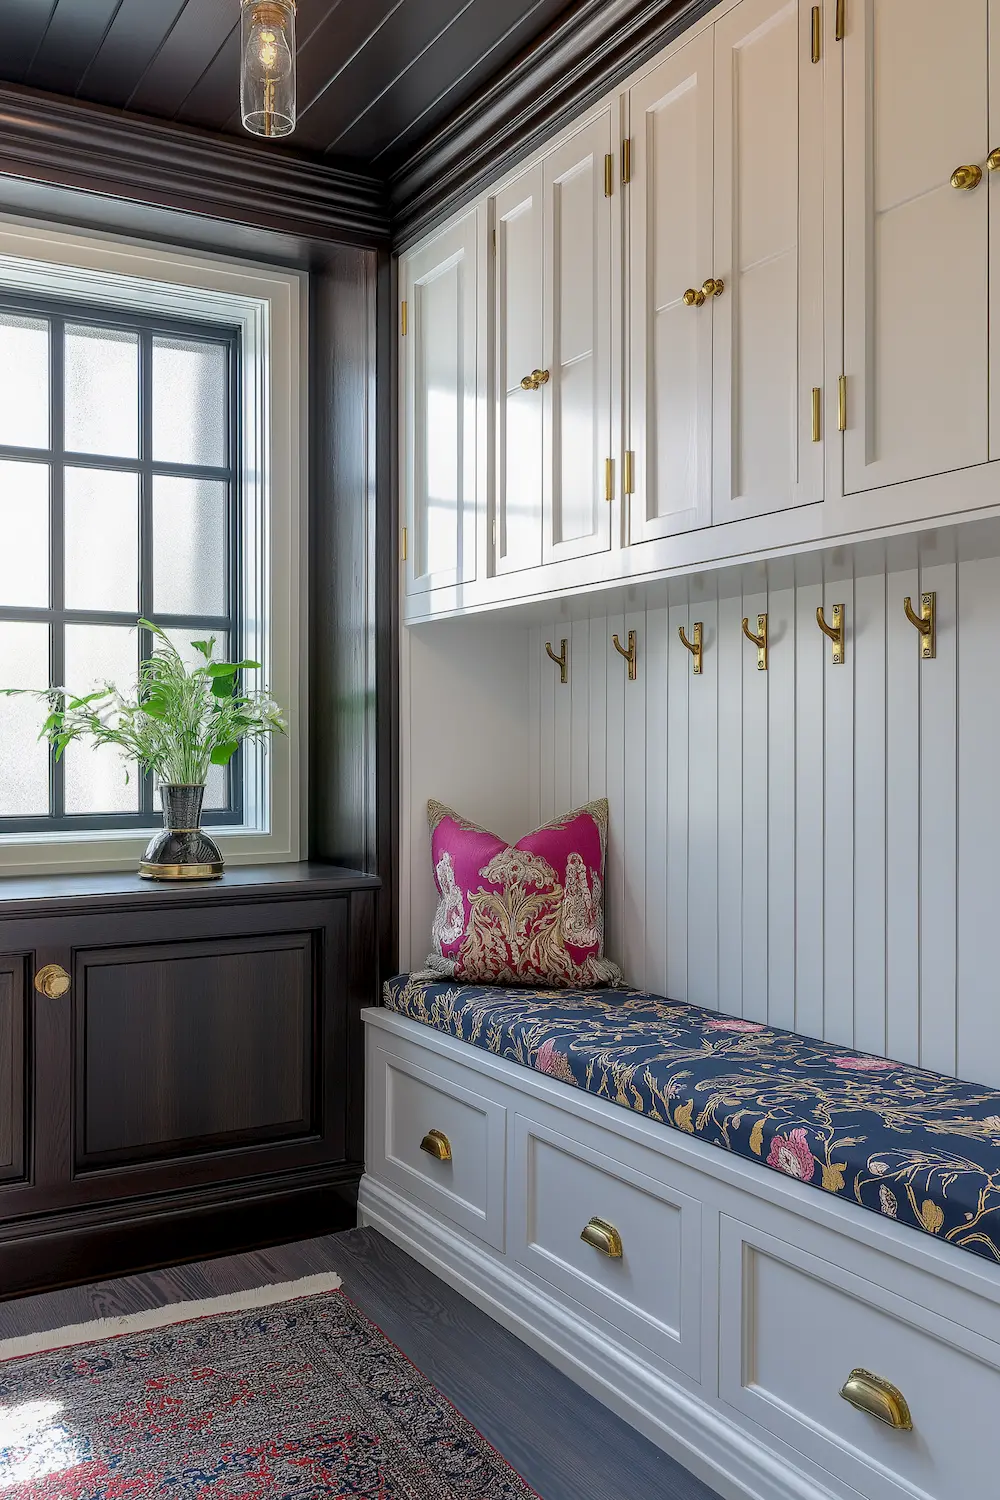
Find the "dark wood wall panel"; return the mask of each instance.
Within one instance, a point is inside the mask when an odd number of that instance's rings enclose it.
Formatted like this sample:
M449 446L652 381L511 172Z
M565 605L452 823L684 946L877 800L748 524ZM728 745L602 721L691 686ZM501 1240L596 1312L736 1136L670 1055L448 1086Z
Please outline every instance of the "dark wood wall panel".
M161 944L141 952L85 953L78 964L77 1023L84 1037L76 1047L79 1068L77 1166L83 1168L108 1159L138 1161L307 1133L319 1109L313 1090L314 976L309 934L217 944Z
M14 1179L23 1175L25 1147L24 1129L25 1025L24 960L17 957L0 957L0 1179Z

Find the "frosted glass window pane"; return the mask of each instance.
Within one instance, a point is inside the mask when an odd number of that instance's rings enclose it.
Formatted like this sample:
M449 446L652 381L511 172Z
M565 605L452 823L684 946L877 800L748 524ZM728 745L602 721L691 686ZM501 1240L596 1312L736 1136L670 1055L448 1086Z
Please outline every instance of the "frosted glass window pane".
M67 325L65 338L66 446L67 451L130 458L137 458L139 450L139 339L137 334L121 330Z
M139 602L139 491L137 475L106 471L68 468L65 473L65 584L68 609L137 612Z
M228 350L223 346L182 339L155 338L153 344L153 457L158 462L224 467L227 463Z
M49 751L46 741L39 742L38 735L47 714L46 704L33 698L0 698L0 817L46 816L49 811ZM49 628L43 624L0 621L0 687L45 689L49 682Z
M0 605L11 607L47 607L49 600L49 468L43 464L0 461Z
M130 813L139 811L141 775L136 767L128 766L130 781L126 781L126 768L115 747L94 748L85 743L70 745L64 758L66 811L70 814ZM138 668L137 631L133 628L97 625L68 625L66 629L65 664L65 684L71 691L82 694L109 681L128 694L134 686Z
M154 481L154 608L161 614L218 615L226 613L227 529L228 485L220 482L157 476Z
M0 443L17 447L46 448L49 443L49 335L47 321L0 313Z

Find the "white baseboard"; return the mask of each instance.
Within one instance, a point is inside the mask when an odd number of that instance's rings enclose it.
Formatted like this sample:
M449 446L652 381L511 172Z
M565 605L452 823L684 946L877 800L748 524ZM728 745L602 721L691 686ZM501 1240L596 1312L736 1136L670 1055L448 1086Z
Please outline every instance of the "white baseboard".
M728 1500L838 1500L834 1492L784 1462L704 1402L648 1364L641 1363L632 1352L618 1351L578 1317L489 1253L439 1225L431 1215L367 1174L361 1182L358 1222L378 1230L547 1359L552 1364Z

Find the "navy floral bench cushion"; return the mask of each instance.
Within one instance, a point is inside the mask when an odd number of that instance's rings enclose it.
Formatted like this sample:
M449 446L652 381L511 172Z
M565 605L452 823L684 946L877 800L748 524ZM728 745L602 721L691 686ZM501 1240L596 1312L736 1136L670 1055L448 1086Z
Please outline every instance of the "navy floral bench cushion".
M396 1012L459 1039L824 1190L1000 1264L1000 1092L644 993L626 990L551 991L462 986L403 975L385 985L385 1004Z

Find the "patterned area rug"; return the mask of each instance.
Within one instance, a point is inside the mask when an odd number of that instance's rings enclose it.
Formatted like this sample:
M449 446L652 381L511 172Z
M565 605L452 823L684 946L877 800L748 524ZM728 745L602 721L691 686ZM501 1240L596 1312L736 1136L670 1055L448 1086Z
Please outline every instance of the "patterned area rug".
M204 1304L180 1304L155 1312L0 1345L0 1494L4 1500L133 1500L154 1495L186 1500L337 1500L526 1500L534 1494L463 1417L340 1291L338 1278L326 1276Z

